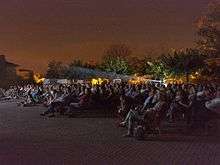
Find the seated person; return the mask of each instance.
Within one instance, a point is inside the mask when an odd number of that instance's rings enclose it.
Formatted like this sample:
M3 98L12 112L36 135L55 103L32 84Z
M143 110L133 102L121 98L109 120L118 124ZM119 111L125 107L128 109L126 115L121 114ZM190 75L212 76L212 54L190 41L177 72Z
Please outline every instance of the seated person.
M155 103L154 101L155 99L154 100L156 92L157 91L153 90L149 92L149 96L145 99L144 106L143 104L142 110L153 107Z
M31 97L34 104L39 102L39 100L38 91L34 89L33 89L31 93Z
M149 116L150 118L154 118L160 113L164 110L164 106L166 105L166 96L164 94L160 94L159 97L159 99L155 106L152 108L145 109L140 110L137 108L133 110L130 110L126 117L126 119L120 124L123 125L128 125L128 131L126 135L123 136L128 137L133 136L133 132L135 123L137 121L143 121L146 117L148 121Z
M30 90L29 88L25 94L24 100L23 100L16 105L20 106L22 105L25 106L31 106L35 104L36 103L34 99L32 93L33 95L33 90L31 87Z
M5 96L5 95L2 88L0 88L0 98L6 97Z
M86 88L84 91L84 93L79 97L79 101L74 103L70 103L70 106L68 114L69 113L73 113L75 109L76 110L80 110L79 109L84 107L88 107L90 102L90 93L91 95L90 89Z
M56 94L58 93L55 89L54 93L54 97L52 101L51 99L51 104L49 105L48 110L41 114L43 116L47 115L48 114L52 113L53 114L49 117L53 117L57 107L62 106L63 104L63 102L65 98L67 95L68 94L64 93L59 96Z
M187 110L188 109L190 105L189 100L187 96L184 91L180 90L176 92L176 94L175 99L171 102L170 107L168 111L168 112L167 116L169 117L169 121L171 122L175 121L176 115L181 115L182 118L183 114L188 113Z
M123 118L124 119L131 108L132 105L134 101L131 97L125 96L123 93L120 97L120 106L118 107L118 111L119 117Z
M4 89L0 88L0 100L8 100L12 98L9 96L8 97Z
M206 108L210 110L220 114L220 87L217 89L216 96L215 98L211 100L206 102L205 104Z

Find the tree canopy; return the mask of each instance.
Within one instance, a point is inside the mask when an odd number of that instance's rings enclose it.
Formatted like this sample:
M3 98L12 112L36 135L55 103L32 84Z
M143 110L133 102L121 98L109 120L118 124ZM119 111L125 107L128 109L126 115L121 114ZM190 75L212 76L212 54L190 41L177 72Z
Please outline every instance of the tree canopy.
M109 72L113 72L117 74L129 74L131 71L131 69L128 62L129 59L132 51L131 51L129 47L124 44L120 44L118 45L113 45L108 48L104 53L103 60L100 68L105 71Z
M198 50L194 49L187 49L185 50L175 51L166 55L163 55L159 58L161 59L160 61L169 72L170 74L175 75L185 75L188 82L189 76L188 78L189 74L190 74L197 71L205 65L204 61L204 57L200 54Z
M66 73L66 67L61 63L63 62L55 61L50 61L48 64L48 68L47 70L46 77L49 78L53 79L54 78L64 78Z
M197 24L197 33L198 37L197 44L198 49L200 50L202 54L206 55L208 57L220 57L220 2L213 2L209 4L208 9L208 10L205 15L201 16L198 20L196 26Z

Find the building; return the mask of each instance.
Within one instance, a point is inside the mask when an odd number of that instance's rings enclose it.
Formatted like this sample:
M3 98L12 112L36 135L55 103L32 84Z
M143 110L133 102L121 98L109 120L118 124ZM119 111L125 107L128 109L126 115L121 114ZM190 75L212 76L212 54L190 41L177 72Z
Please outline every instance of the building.
M16 71L16 67L17 69L18 65L10 62L6 61L5 55L0 55L0 87L8 87L8 86L13 84L17 81L18 77Z
M23 80L33 80L34 74L35 73L31 70L27 69L18 69L18 74L21 78Z
M81 67L72 67L72 69L69 76L73 79L75 79L79 80L79 79L83 80L97 78L103 78L112 80L115 79L120 79L128 81L131 77L132 76L123 75L110 72L106 72L94 69L85 68Z

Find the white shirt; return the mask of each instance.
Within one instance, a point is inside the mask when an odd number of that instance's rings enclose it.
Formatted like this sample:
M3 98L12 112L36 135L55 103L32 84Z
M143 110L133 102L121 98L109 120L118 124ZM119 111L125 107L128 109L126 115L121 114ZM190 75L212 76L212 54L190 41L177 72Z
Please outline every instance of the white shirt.
M220 98L218 97L216 98L206 102L205 107L206 105L206 109L207 108L210 110L214 111L218 113L220 113Z
M155 96L150 96L148 97L147 97L144 103L144 106L146 106L150 101L152 97L153 97Z

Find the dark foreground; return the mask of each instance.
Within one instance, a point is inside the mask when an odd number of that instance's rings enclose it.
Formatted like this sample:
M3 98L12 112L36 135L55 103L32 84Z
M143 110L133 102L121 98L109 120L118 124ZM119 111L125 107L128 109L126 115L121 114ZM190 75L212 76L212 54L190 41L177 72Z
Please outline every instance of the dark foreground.
M132 138L123 138L122 135L126 131L124 129L115 127L115 119L109 118L71 118L61 117L51 118L41 117L39 114L45 109L38 106L27 108L16 107L16 103L0 103L0 165L56 165L76 165L80 164L109 165L148 164L176 164L199 164L220 165L220 139L219 132L214 136L174 135L163 135L160 137L150 137L143 141L137 141Z

